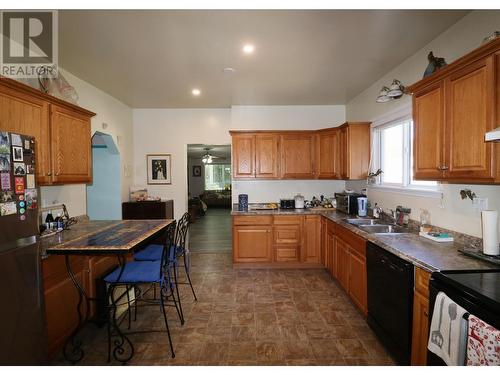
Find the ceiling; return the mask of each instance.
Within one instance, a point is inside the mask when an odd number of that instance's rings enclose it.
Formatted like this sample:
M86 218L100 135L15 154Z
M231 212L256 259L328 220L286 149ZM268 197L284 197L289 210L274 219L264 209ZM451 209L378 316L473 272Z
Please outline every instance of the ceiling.
M207 153L206 148L211 149L208 151L212 156L216 156L215 162L219 161L223 161L229 163L231 162L231 145L214 145L194 144L190 144L187 148L188 158L195 159L200 159Z
M92 11L59 11L59 65L134 108L178 108L201 107L224 108L234 105L275 105L344 104L382 76L421 48L465 15L468 11L442 10L310 10L288 11L257 10L243 11L216 10L210 11ZM256 47L253 55L246 55L241 51L244 43L251 43ZM201 95L195 98L191 93L192 88L201 89ZM236 69L234 73L222 73L227 66Z

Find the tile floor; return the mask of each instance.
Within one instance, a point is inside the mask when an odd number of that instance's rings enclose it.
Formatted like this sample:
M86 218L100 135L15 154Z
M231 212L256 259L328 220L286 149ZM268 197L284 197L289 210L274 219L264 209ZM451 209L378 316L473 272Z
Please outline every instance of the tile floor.
M191 273L198 296L198 302L194 302L188 286L182 286L182 297L186 323L181 327L174 309L170 307L168 315L176 354L175 360L170 357L166 333L139 334L131 336L135 346L135 354L129 365L394 365L392 360L378 341L361 315L335 281L323 270L254 270L232 269L231 254L191 253L192 265ZM83 332L86 354L80 365L107 365L106 329L89 324ZM139 312L137 322L133 322L132 329L164 328L163 317L156 307L143 307ZM53 364L65 364L61 357Z

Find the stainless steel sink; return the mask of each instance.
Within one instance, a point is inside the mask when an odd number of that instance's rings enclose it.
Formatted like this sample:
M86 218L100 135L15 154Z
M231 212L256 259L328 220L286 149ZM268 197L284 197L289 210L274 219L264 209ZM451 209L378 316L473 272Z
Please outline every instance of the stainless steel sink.
M378 234L392 234L407 233L410 231L406 228L397 226L389 224L375 224L373 225L358 225L359 228L369 233Z
M358 218L360 219L345 219L346 222L350 224L358 226L363 225L369 225L371 226L376 224L380 222L380 220L378 219L364 219Z

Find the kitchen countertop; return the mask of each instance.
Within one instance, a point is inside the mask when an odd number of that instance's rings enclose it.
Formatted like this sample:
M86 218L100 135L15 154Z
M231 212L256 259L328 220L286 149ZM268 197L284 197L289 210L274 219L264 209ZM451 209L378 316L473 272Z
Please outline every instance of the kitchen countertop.
M446 243L439 243L419 236L418 233L403 233L391 235L379 235L368 233L351 224L344 221L345 218L354 217L337 211L319 211L295 209L296 210L280 210L238 211L233 210L231 215L309 215L314 214L323 216L342 226L399 257L410 262L416 266L424 269L428 272L450 270L485 269L500 268L492 264L466 256L457 251L465 246L460 242Z
M246 211L240 211L236 209L238 205L236 204L231 212L232 217L233 216L260 215L316 215L325 212L333 212L336 210L329 208L331 209L323 209L319 208L311 209L262 209L257 210L255 209L250 209Z

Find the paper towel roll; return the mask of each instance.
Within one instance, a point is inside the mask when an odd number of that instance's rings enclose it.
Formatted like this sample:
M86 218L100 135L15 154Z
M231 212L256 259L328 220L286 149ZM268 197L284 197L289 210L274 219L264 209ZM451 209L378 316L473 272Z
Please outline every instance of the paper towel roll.
M498 212L493 210L486 210L481 212L482 218L483 249L483 253L487 255L499 255L500 253L499 245L498 228Z

